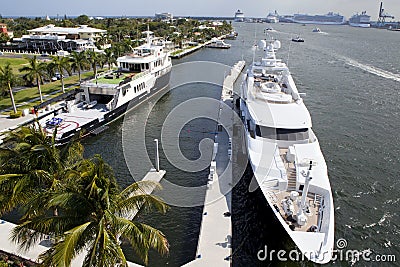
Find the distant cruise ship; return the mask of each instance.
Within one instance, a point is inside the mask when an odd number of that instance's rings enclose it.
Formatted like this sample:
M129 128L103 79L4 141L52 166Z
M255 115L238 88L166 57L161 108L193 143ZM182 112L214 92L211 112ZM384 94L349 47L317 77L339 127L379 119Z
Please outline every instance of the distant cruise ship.
M244 15L244 14L241 10L237 10L235 14L234 21L237 22L243 22L245 18Z
M329 12L328 14L322 15L315 15L299 14L295 14L293 18L293 22L297 23L310 24L318 24L333 25L337 25L344 24L345 22L345 17L337 13Z
M366 11L364 11L360 14L358 14L358 13L352 16L349 20L349 25L354 27L358 27L369 28L370 26L370 16L366 14Z
M278 23L279 21L279 16L276 10L274 13L269 13L266 19L266 22L271 23Z

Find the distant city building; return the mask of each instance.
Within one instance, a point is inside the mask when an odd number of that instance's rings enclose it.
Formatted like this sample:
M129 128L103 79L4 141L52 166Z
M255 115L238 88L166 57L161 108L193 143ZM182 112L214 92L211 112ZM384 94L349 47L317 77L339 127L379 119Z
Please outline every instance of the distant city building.
M29 35L24 35L20 38L14 38L13 43L20 48L24 48L28 50L40 50L45 51L50 50L55 51L59 50L74 51L81 51L89 49L95 49L95 43L97 39L107 32L104 30L98 29L82 25L76 28L58 27L51 24L31 30L28 29Z

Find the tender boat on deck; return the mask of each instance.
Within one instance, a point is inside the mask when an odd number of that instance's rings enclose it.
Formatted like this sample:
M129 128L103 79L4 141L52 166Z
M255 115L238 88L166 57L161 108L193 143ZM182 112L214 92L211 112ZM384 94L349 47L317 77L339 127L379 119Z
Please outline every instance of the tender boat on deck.
M259 62L254 62L247 71L241 87L240 114L246 129L246 136L249 161L258 184L265 198L276 217L290 237L303 254L311 261L321 264L331 261L334 242L334 210L332 193L328 176L326 163L320 148L318 140L311 128L312 124L310 115L297 88L286 64L276 58L275 51L281 47L280 41L271 39L261 41L258 47L263 49L265 54Z

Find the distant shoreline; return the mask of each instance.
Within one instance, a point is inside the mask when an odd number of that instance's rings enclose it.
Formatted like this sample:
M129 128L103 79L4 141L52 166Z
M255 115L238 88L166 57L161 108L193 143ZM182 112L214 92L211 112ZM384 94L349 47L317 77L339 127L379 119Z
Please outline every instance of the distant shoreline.
M100 17L105 19L110 18L134 18L132 19L139 18L153 18L156 16L154 15L141 16L127 15L102 15L104 16L96 15L87 15L87 16L91 17L96 18ZM203 19L211 19L230 20L234 20L234 17L216 16L194 16L186 15L178 16L174 15L174 18L182 18ZM40 18L46 18L46 15L37 16L31 15L27 16L21 15L2 15L1 13L2 18L5 19L10 18L14 19L19 18L27 18L31 19ZM57 16L49 15L50 20L51 19L64 19L65 15L61 15ZM82 15L86 15L86 14L82 14L80 15L67 15L67 18L71 18L73 19L77 18ZM261 16L260 19L262 18Z

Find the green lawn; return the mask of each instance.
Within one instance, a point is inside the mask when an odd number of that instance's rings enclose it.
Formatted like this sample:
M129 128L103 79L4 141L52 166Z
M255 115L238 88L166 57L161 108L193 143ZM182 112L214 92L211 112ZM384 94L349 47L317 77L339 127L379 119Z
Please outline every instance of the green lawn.
M183 49L178 49L180 50L177 50L171 53L172 56L173 54L173 56L178 54L184 51Z
M0 66L4 67L8 61L11 65L11 66L16 73L19 72L19 68L24 67L22 66L28 62L25 58L11 58L3 56L0 56Z
M36 86L31 88L25 89L15 93L14 94L15 101L17 105L21 103L26 102L39 96L38 90ZM58 79L58 81L52 82L41 86L42 94L45 95L58 90L61 90L61 83ZM76 88L74 87L68 89L66 88L72 85L78 83L78 77L79 76L75 75L70 77L64 78L64 81L66 90L70 90ZM9 97L4 97L6 98L0 99L0 110L7 108L12 106L11 101ZM25 108L29 108L34 106L40 103L40 101L36 101L28 104L22 107L18 108L19 111ZM87 72L82 74L82 79L87 78L93 76L93 72ZM55 97L63 92L56 93L50 97ZM46 98L46 100L50 98Z
M127 76L128 75L122 74L121 74L120 78L106 79L108 78L102 77L97 79L98 83L103 84L113 84L117 85L124 80Z

